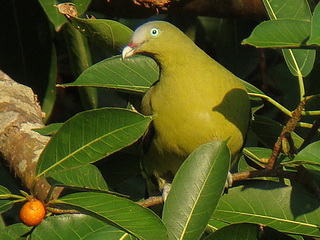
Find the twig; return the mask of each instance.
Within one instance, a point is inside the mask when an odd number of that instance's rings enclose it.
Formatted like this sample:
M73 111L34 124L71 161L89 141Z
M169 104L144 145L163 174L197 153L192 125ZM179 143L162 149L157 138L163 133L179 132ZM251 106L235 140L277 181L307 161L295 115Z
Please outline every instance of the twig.
M266 166L266 169L274 169L277 159L282 148L282 140L284 139L293 132L298 122L300 121L301 117L301 113L304 109L304 108L306 101L304 100L302 101L301 101L297 108L292 112L292 118L290 118L285 127L278 138L275 144L271 155Z
M292 179L296 179L296 172L293 172L285 171L281 169L260 169L262 170L249 171L237 173L232 173L233 181L247 180L251 178L266 177L280 177Z
M163 197L161 196L154 196L147 198L147 199L136 202L139 205L145 207L149 207L157 205L164 203Z

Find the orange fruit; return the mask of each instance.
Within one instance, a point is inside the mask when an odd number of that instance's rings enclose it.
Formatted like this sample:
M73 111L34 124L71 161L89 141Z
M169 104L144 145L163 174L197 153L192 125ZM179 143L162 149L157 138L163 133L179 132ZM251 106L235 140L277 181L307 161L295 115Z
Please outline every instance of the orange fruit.
M44 204L40 201L34 198L24 204L20 211L20 218L23 223L30 226L34 226L39 224L44 218L46 213L46 210Z

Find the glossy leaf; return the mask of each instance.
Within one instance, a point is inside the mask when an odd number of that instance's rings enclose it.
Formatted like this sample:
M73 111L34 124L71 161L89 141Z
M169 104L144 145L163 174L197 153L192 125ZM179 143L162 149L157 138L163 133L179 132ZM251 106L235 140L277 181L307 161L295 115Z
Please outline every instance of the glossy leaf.
M103 87L110 88L127 91L140 93L145 92L154 82L158 80L159 74L159 70L157 65L154 60L148 57L142 56L137 55L127 59L122 60L120 56L112 57L102 61L92 66L87 69L78 77L76 81L68 84L60 85L61 86L86 86Z
M229 223L223 222L216 219L211 218L209 221L208 226L211 230L212 228L212 231L216 231L216 230L226 226L230 225Z
M110 51L117 53L127 44L128 44L133 32L130 28L118 22L113 20L99 19L87 19L77 18L71 17L71 22L74 26L78 30L92 41L101 47Z
M108 194L89 192L91 193L84 192L80 193L71 194L54 201L55 203L66 204L69 206L73 206L84 210L92 214L91 216L99 216L100 219L106 222L110 222L119 229L125 230L127 232L140 239L167 239L166 233L166 229L161 220L157 215L150 210L140 206L137 204L127 199Z
M230 152L225 142L211 142L201 146L194 151L185 161L174 178L170 192L164 206L163 215L163 221L168 230L169 239L199 239L207 224L223 192L230 163Z
M73 169L99 160L131 144L141 137L146 130L151 121L151 117L146 117L142 115L125 109L103 108L82 112L76 115L64 123L57 133L51 139L41 154L37 167L37 177L44 175L47 177L56 172L62 172L69 169Z
M0 230L0 239L11 240L15 240L17 239L28 232L33 228L28 226L27 226L24 224L20 223L16 223L8 226Z
M311 22L291 19L277 19L279 20L274 20L263 22L256 27L253 31L249 38L246 39L242 42L245 44L250 44L257 47L262 48L266 48L270 47L274 48L293 47L298 47L306 43L306 41L310 34Z
M11 200L7 200L10 196L11 192L5 187L0 185L0 213L4 212L8 210L13 206L13 202Z
M311 71L313 68L314 63L316 54L315 50L294 49L283 49L282 51L289 69L294 76L297 76L301 74L303 77L307 76Z
M271 228L255 224L247 223L241 223L237 224L231 224L216 231L203 239L206 240L230 240L228 239L237 240L274 240L295 240L293 239L299 240L303 240L302 236L292 235L288 235L275 230Z
M306 235L320 237L320 201L299 186L291 187L278 183L263 181L251 181L244 186L240 186L229 189L227 194L222 197L219 202L213 217L221 221L225 221L231 223L239 223L244 222L260 224L268 226L285 233Z
M283 18L292 19L297 19L309 21L311 18L311 13L308 1L306 0L285 0L287 1L279 0L262 0L263 3L267 11L269 16L271 20Z
M62 1L56 0L39 0L40 3L47 16L51 22L52 22L55 27L56 31L59 31L62 25L67 22L67 20L65 16L61 14L57 8L54 6L60 3ZM71 0L67 2L73 3L77 10L79 15L83 14L86 9L91 2L91 0L80 0L82 1L75 0Z
M53 183L51 183L52 180L48 181L52 184L53 184L57 186L66 186L70 187L87 189L102 190L108 190L108 188L106 183L101 173L98 168L93 165L89 164L77 168L71 169L53 174L50 178L54 179Z
M66 48L68 53L69 63L74 78L76 78L87 68L92 65L91 55L87 38L84 36L68 22L64 26L62 29L64 36L66 44ZM92 109L97 108L98 104L98 97L96 88L86 87L78 88L79 93L81 100L82 105L84 109Z
M37 132L42 135L54 135L63 124L64 123L54 123L50 124L42 128L32 129L33 131Z
M31 234L32 239L38 240L49 239L90 239L100 240L109 239L137 239L133 237L129 238L129 234L112 226L105 222L91 216L83 214L64 214L62 215L58 215L51 217L46 218ZM125 237L128 235L128 238Z
M241 224L232 224L224 227L216 231L205 238L203 239L206 240L224 240L228 239L237 240L257 240L257 236L260 230L260 227L255 224L243 223Z
M317 4L317 5L313 13L311 25L311 32L310 37L307 43L307 44L312 45L320 45L320 24L319 26L320 18L320 4Z
M296 156L293 161L289 162L288 161L288 165L298 165L302 164L305 168L313 172L318 175L320 175L320 141L318 141L308 145L308 146L299 152Z
M311 13L308 1L306 0L289 0L285 1L281 0L263 0L264 5L267 11L269 16L271 20L284 19L291 19L303 21L311 22ZM304 50L300 49L298 50L286 49L282 50L282 51L290 71L295 76L307 76L312 69L315 59L315 50ZM297 32L292 33L296 35L301 35L303 29L297 29ZM308 34L304 37L306 38L310 36L311 25L308 29ZM277 31L276 27L273 31ZM272 30L269 34L273 34Z

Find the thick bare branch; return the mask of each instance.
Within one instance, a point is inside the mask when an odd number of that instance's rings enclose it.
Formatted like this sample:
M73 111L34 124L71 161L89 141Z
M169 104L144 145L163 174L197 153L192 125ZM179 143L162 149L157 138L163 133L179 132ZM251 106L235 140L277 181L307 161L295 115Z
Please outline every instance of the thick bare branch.
M20 179L22 184L37 198L41 200L45 199L50 188L50 186L43 178L36 182L34 181L36 166L40 154L46 145L50 138L39 134L31 129L44 127L42 120L43 115L36 96L31 89L14 81L0 70L0 152L13 173L17 177ZM53 197L57 197L61 191L61 188L54 191Z

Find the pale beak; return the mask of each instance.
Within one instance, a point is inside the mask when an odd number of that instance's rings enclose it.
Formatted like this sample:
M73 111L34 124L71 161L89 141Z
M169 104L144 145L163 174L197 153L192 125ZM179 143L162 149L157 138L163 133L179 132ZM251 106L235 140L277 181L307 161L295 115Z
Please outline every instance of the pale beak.
M132 44L127 45L122 51L122 59L128 58L134 55L136 49L138 45L136 44L130 43Z

